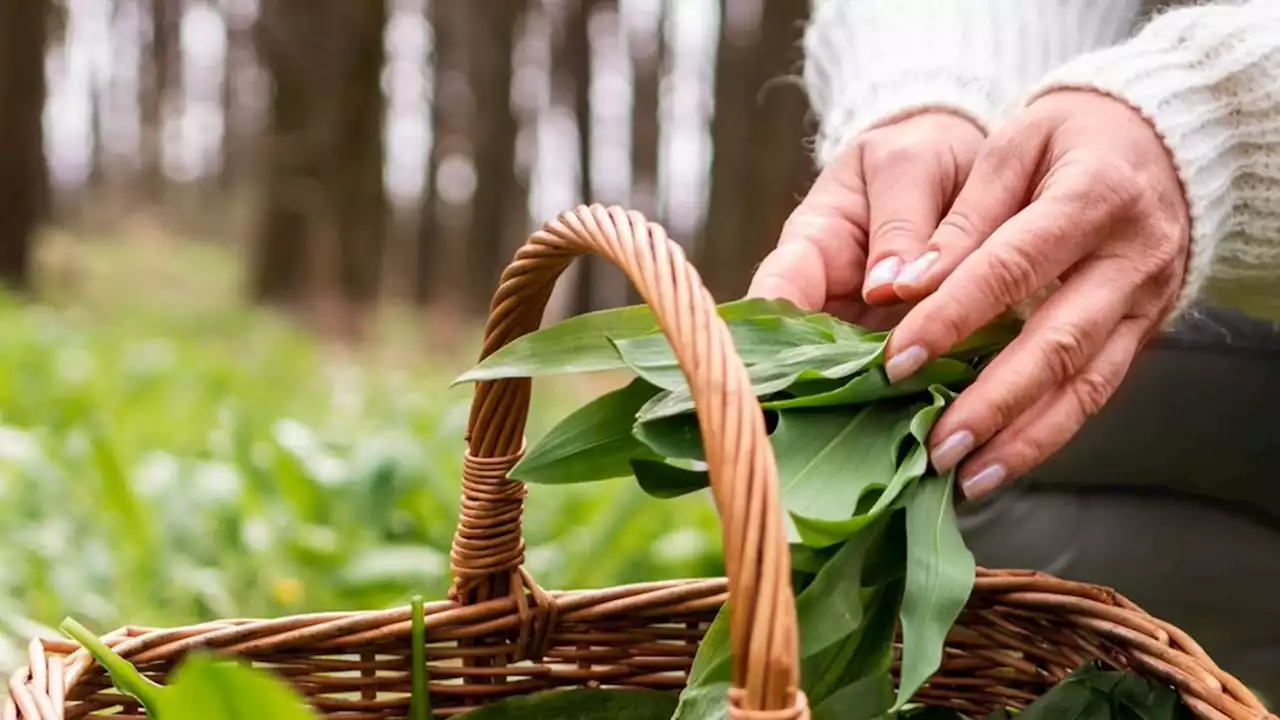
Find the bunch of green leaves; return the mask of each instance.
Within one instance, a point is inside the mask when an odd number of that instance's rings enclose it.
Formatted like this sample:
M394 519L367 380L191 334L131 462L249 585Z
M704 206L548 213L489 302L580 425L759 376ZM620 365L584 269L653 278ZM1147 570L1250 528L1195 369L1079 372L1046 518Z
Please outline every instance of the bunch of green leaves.
M774 449L792 561L800 640L802 684L817 720L885 720L953 715L911 703L912 697L941 665L946 637L972 591L976 567L959 531L954 506L954 476L931 472L924 443L941 412L990 358L1015 337L1019 322L1001 319L900 383L889 383L883 365L888 333L871 332L825 314L804 312L789 303L748 299L719 306L764 413ZM628 370L636 379L573 412L533 446L510 475L526 483L565 485L632 477L644 492L658 498L676 498L708 488L704 448L691 394L674 352L649 309L637 306L581 316L526 336L493 354L460 379L477 381L611 370ZM706 720L725 716L730 676L728 617L723 610L707 631L673 714L656 704L643 717ZM1095 677L1073 678L1038 703L1045 717L1117 718L1129 715L1054 714L1089 693L1154 687L1133 675L1119 675L1100 691ZM894 638L901 629L902 649L897 688L891 675Z
M924 443L940 411L976 374L978 366L1014 337L1016 323L991 326L902 383L890 384L882 366L887 333L871 332L824 314L806 313L787 303L749 300L719 306L770 427L795 570L804 688L818 716L846 709L854 695L872 718L899 710L940 665L944 638L971 592L975 563L960 537L953 507L953 478L930 473ZM569 415L530 450L510 475L523 482L564 484L632 477L645 492L661 499L681 496L708 487L704 450L690 392L673 351L648 308L633 307L581 316L524 337L491 356L461 378L470 381L606 370L629 370L637 378ZM729 670L726 618L722 613L704 639L674 717L689 720L723 715ZM878 692L891 684L892 643L899 620L903 631L902 678L895 695Z

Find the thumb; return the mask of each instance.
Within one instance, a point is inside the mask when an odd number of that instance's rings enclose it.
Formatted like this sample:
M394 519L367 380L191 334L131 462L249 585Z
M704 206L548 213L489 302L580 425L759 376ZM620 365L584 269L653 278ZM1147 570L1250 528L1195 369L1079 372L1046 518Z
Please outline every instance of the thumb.
M761 262L747 295L754 297L789 300L805 310L820 311L831 302L859 298L866 260L867 199L861 175L860 150L855 144L821 173L804 199L787 220L781 232L778 246Z
M754 298L786 300L807 311L820 311L825 303L827 292L821 252L812 243L803 240L779 245L764 259L750 285L747 296Z

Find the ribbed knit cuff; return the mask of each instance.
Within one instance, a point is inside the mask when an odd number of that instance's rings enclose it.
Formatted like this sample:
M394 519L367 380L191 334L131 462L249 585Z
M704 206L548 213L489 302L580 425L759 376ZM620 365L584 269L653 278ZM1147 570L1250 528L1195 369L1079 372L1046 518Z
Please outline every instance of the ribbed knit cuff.
M1128 43L1083 56L1047 76L1029 95L1030 100L1057 89L1086 89L1106 93L1125 102L1143 114L1166 144L1185 190L1191 218L1191 246L1184 286L1168 321L1172 322L1202 292L1212 301L1254 314L1280 320L1280 129L1280 1L1256 0L1246 6L1207 6L1174 11L1159 17Z
M1069 59L1094 48L1107 46L1128 36L1139 8L1138 0L866 0L815 0L811 21L804 39L806 87L822 126L816 144L818 164L826 166L855 137L871 128L926 109L948 110L969 118L986 130L1011 108L1028 85Z

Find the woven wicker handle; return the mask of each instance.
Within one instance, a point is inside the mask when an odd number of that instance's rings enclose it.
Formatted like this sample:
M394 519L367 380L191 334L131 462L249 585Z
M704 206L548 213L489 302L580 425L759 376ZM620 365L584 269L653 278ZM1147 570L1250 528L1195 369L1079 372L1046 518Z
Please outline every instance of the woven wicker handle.
M697 408L713 494L722 522L730 602L730 630L733 665L732 717L748 720L789 720L809 717L805 699L798 689L798 638L789 557L777 487L775 462L759 405L729 333L699 275L659 225L647 222L639 213L595 205L564 214L531 236L501 277L486 328L482 358L538 327L556 279L575 257L589 252L599 254L622 269L654 312L687 378ZM479 383L472 404L464 469L462 511L452 553L455 600L468 603L512 595L525 603L525 590L541 593L520 567L525 551L519 528L525 488L505 476L521 455L531 384L527 378Z

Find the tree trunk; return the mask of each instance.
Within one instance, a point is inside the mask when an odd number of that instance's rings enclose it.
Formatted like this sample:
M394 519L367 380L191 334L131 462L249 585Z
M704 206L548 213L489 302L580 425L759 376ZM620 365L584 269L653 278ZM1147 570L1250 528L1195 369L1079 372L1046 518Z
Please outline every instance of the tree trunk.
M480 7L469 2L470 86L476 102L470 142L476 175L469 230L465 251L466 310L475 314L486 314L501 271L509 257L503 251L512 245L508 238L510 209L514 201L513 184L518 126L510 99L511 92L513 48L520 17L525 3L509 0Z
M350 3L345 0L265 0L258 23L260 52L270 71L274 88L270 114L268 168L266 172L266 203L255 255L255 298L284 304L313 303L322 315L318 323L343 335L358 332L352 311L377 299L387 223L387 204L382 175L382 131L383 101L380 82L386 9L383 0Z
M380 291L382 262L388 228L389 210L383 177L383 150L382 133L385 103L381 80L385 59L383 35L387 20L386 0L366 0L356 3L345 0L337 0L341 20L334 29L340 34L345 60L336 86L330 89L327 101L336 104L336 135L332 138L334 162L328 179L330 200L338 209L339 267L344 299L358 307L366 307L377 301Z
M48 3L44 0L0 1L0 109L0 206L0 284L18 291L30 289L34 235L48 205L48 172L43 147L42 115L45 101L44 57Z
M811 166L803 144L806 102L799 91L780 84L781 79L798 71L800 37L807 12L807 3L763 2L763 17L751 33L728 22L729 0L721 0L722 26L717 56L710 205L697 255L700 272L715 297L721 301L740 296L747 286L754 267L775 243L785 219L803 191Z
M140 156L143 190L148 201L154 204L161 202L165 186L165 175L163 165L164 131L168 101L176 91L179 83L180 55L179 36L181 19L184 8L183 0L150 0L147 4L148 17L146 51L142 56L142 65L139 69L139 105L141 120Z
M656 23L649 33L632 32L632 60L634 72L631 148L632 178L630 206L655 222L662 222L659 209L660 102L661 82L666 70L666 25L668 14L668 0L659 0ZM627 302L632 305L640 302L639 294L628 284Z
M446 158L470 156L470 138L474 101L470 85L470 57L467 39L473 10L466 4L444 0L430 0L427 8L433 36L432 70L433 80L431 111L432 140L428 155L415 262L414 297L419 304L442 300L455 304L465 284L452 271L461 266L460 251L465 248L468 204L449 201L454 194L441 191L441 168Z
M312 33L308 14L298 14L312 4L309 0L263 0L255 30L255 40L266 65L271 84L264 141L264 168L263 205L249 259L250 294L255 301L274 306L293 306L303 301L309 293L308 217L314 204L315 156L298 151L308 131L309 116L307 80L290 65L292 55L288 46Z
M226 27L226 54L224 60L222 93L223 119L223 131L218 182L223 194L230 198L237 186L248 174L248 166L251 161L251 132L243 121L245 98L241 97L242 77L254 67L254 56L251 29L245 19L227 10L222 17Z

